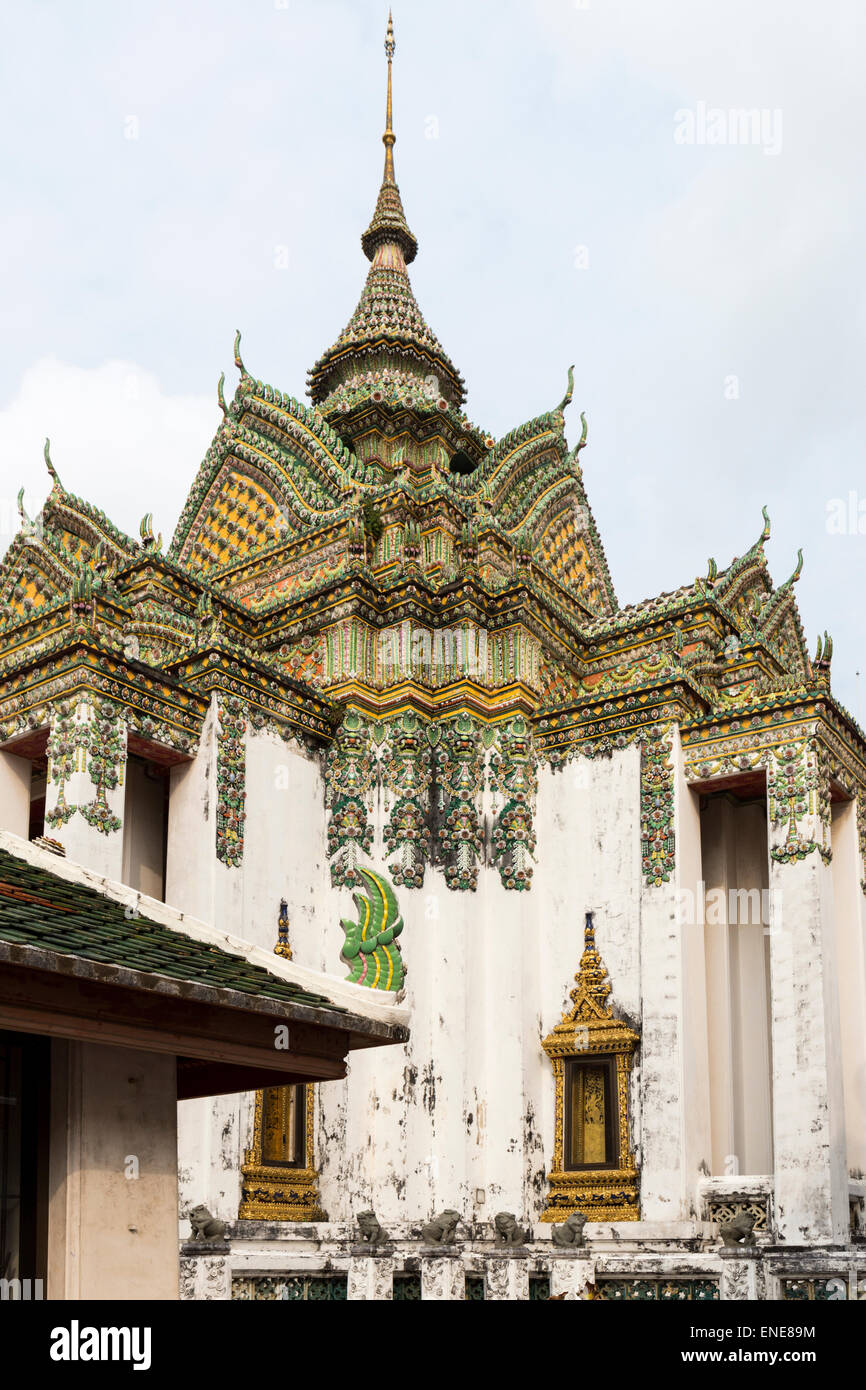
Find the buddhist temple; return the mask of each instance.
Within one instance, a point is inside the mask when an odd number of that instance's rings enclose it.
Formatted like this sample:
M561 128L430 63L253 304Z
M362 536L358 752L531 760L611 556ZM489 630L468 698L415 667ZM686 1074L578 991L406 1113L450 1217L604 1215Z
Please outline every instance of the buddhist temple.
M796 604L804 556L774 579L764 556L773 503L745 524L740 554L633 606L620 606L584 481L592 441L567 362L546 410L497 439L466 413L467 385L415 300L409 269L422 250L423 208L404 209L397 181L393 24L386 40L384 174L361 245L368 267L356 308L309 371L306 402L259 379L254 346L234 337L235 388L217 385L221 419L171 538L163 542L147 514L133 537L67 488L60 449L44 447L52 488L39 517L27 517L0 566L0 829L61 843L67 860L372 999L382 1020L407 1021L409 1039L351 1052L346 1078L182 1098L178 1117L180 1296L193 1299L853 1299L866 1264L866 735L833 695L831 636L807 642ZM224 1244L190 1243L189 1212L201 1205L226 1225Z

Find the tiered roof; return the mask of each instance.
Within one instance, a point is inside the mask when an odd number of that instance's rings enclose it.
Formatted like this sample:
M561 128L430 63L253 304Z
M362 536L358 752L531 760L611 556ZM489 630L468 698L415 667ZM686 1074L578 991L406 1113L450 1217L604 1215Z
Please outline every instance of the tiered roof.
M166 557L148 523L137 542L122 534L96 509L65 492L48 455L53 487L39 519L25 524L0 566L0 598L7 616L0 625L0 736L9 739L39 725L54 701L93 687L131 709L137 726L187 755L213 691L245 701L256 716L320 744L331 741L346 702L376 720L410 709L428 719L470 713L493 724L522 713L553 738L562 719L576 726L598 705L623 706L633 723L652 706L696 720L766 708L768 700L801 694L829 703L829 643L810 661L794 594L800 563L786 582L774 588L764 554L769 518L754 543L722 572L711 558L706 576L642 603L620 609L584 484L581 454L588 441L586 422L574 448L565 439L574 374L560 403L495 439L465 416L463 380L422 318L406 272L417 251L394 176L391 77L393 30L389 23L384 176L372 220L361 241L371 266L361 300L347 327L310 373L310 405L255 378L234 346L240 379L232 399L217 393L224 416L190 490ZM412 662L412 651L429 651L445 630L463 651L487 649L483 664ZM862 737L842 710L837 713L855 741Z

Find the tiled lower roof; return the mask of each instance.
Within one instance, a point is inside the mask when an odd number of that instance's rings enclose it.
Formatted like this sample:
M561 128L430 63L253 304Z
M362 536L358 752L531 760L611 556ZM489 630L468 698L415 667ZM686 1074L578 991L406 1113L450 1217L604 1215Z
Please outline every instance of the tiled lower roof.
M129 915L131 910L86 886L71 883L0 848L0 940L223 989L346 1013L346 1009L319 995L215 946L185 936L141 915Z

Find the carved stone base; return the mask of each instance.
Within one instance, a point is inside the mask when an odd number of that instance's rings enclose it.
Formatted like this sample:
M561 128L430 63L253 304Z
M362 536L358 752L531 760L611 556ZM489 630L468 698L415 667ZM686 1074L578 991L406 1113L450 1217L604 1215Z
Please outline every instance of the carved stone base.
M465 1284L464 1263L460 1257L455 1258L452 1254L434 1255L428 1251L421 1259L422 1300L435 1299L440 1300L463 1301L465 1297Z
M510 1252L493 1253L488 1256L486 1262L486 1283L485 1296L487 1300L527 1301L529 1297L529 1267L525 1252L518 1253L512 1248Z
M765 1298L764 1277L763 1267L757 1258L758 1250L754 1245L740 1248L724 1247L717 1252L722 1263L720 1286L720 1300L725 1301L753 1301Z
M222 1301L231 1299L231 1264L225 1253L214 1253L213 1247L205 1247L206 1254L200 1243L184 1245L181 1255L179 1296L181 1300L208 1301ZM228 1245L223 1250L228 1251Z
M347 1292L347 1301L385 1301L393 1299L393 1282L394 1260L392 1256L377 1252L375 1254L353 1255L349 1262Z
M569 1255L552 1260L550 1268L550 1296L565 1295L567 1301L583 1299L586 1286L594 1282L595 1270L595 1262L590 1259L590 1252L582 1247Z

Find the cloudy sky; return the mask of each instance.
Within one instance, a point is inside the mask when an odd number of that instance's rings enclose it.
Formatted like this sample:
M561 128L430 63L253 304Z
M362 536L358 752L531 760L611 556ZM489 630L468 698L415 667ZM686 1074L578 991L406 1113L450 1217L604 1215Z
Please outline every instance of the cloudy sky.
M834 683L842 700L866 723L866 651L862 598L866 568L864 180L866 7L856 0L510 0L395 0L395 159L405 210L421 249L411 275L422 310L468 382L470 418L497 435L557 403L575 362L574 438L583 407L591 424L584 472L620 602L629 603L705 574L710 554L723 566L758 536L764 502L774 523L767 554L777 583L806 551L798 597L810 644L825 626L835 636ZM48 489L40 452L46 434L63 483L133 532L147 510L167 538L217 424L216 381L224 368L233 390L232 338L240 326L246 365L255 375L301 397L308 368L349 319L368 267L358 244L381 179L386 5L376 0L157 0L134 6L100 1L24 0L5 9L0 68L2 174L0 229L0 545L8 544L20 485L34 510Z

